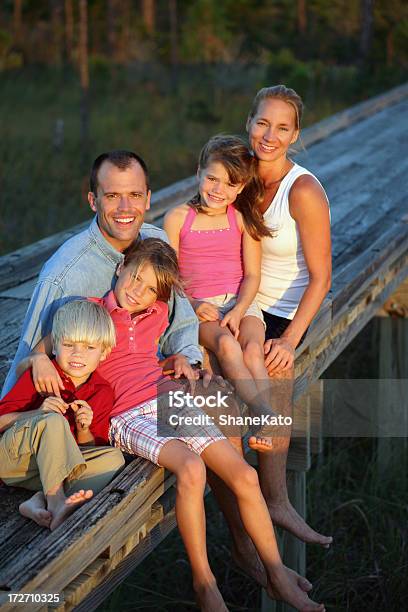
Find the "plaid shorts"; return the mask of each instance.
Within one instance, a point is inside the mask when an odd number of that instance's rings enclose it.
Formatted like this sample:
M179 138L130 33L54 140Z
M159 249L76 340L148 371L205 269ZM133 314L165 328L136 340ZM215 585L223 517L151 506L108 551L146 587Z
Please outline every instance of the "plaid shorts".
M199 455L211 444L217 441L226 439L216 426L211 424L200 427L200 435L191 435L191 429L186 431L183 437L183 427L178 428L179 435L174 435L174 430L169 430L169 435L163 436L158 435L157 416L157 397L123 413L112 417L109 434L110 443L124 452L142 457L160 466L158 459L162 448L168 441L177 439L185 443L192 452ZM195 408L194 415L206 414Z

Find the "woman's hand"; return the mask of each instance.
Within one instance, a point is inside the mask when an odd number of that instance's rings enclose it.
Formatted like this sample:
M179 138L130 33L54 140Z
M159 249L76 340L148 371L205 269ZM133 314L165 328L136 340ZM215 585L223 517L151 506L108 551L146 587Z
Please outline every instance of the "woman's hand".
M50 396L46 398L40 407L40 411L48 413L53 412L63 415L65 415L66 411L69 406L63 401L61 397Z
M86 401L82 400L74 400L70 405L75 414L75 421L77 429L81 429L83 431L89 429L93 419L93 413L92 409Z
M60 398L62 394L59 392L65 388L61 378L47 355L42 353L35 353L29 357L32 369L32 376L35 388L38 393L49 393Z
M289 370L293 367L295 355L295 347L285 338L268 339L264 344L265 366L269 375Z
M198 318L202 322L213 322L219 320L219 312L217 307L212 304L208 303L204 301L198 301L194 303L193 307Z
M239 328L241 320L243 316L242 310L237 306L236 306L224 315L219 327L228 327L234 336L235 339L237 339L239 335Z

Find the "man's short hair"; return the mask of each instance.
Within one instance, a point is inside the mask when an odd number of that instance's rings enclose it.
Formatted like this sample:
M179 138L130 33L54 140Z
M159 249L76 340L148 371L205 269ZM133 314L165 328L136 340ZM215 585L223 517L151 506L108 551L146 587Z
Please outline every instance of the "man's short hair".
M96 158L92 166L90 176L90 191L96 195L98 184L98 173L103 163L107 161L121 170L125 170L129 168L134 161L141 166L145 176L147 192L150 189L149 184L149 176L147 166L143 159L140 156L133 152L124 150L114 150L103 153Z
M116 343L116 335L113 322L107 310L100 304L82 299L83 300L73 300L66 303L57 310L53 318L52 335L53 344L66 340L73 342L82 342L92 344L102 344L104 349L112 349Z

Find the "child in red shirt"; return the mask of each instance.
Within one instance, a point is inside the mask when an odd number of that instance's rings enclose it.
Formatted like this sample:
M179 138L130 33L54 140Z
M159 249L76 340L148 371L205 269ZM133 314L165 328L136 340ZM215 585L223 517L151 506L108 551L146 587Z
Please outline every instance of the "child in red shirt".
M77 507L103 488L124 464L121 451L108 446L109 417L113 404L113 392L108 382L95 371L100 361L104 359L115 344L115 333L113 324L106 310L96 304L78 300L67 303L58 310L54 316L52 336L55 358L52 362L54 370L64 382L64 391L59 396L45 396L37 390L33 380L31 368L25 371L11 390L0 402L0 477L6 484L38 491L33 497L20 505L20 513L41 525L53 530Z
M175 382L164 376L157 360L157 341L167 324L167 303L172 287L178 283L178 270L176 252L160 239L146 238L127 253L114 290L98 301L105 305L114 320L118 343L98 369L114 388L115 399L110 436L115 445L127 452L142 456L175 473L177 481L176 512L178 526L188 554L193 574L193 583L200 609L206 612L227 610L208 561L206 549L204 494L207 467L230 488L237 500L242 521L255 546L266 571L268 592L275 599L282 599L297 609L320 612L325 608L308 599L307 591L312 587L306 580L282 564L270 516L260 488L257 473L225 438L213 424L208 424L207 415L197 408L189 414L202 418L202 424L195 435L191 429L165 432L162 423L158 432L157 400L160 395L164 398ZM165 360L165 369L174 370L176 377L185 376L193 385L197 377L184 356L175 355ZM43 355L32 354L30 358L33 365L37 359L42 368L36 369L39 378L47 378L50 385L63 389L63 384L46 365Z

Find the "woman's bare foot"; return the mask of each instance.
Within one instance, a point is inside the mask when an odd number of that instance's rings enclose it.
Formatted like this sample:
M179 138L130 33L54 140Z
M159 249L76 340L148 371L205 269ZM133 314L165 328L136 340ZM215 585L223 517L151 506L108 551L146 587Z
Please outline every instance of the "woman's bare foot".
M51 531L55 530L75 509L93 497L93 490L81 490L67 497L67 498L59 496L47 496L48 508L52 514L52 519L50 525Z
M273 524L285 529L306 543L318 544L326 548L329 548L334 539L330 536L326 536L319 533L312 529L297 512L288 499L275 504L267 501L269 511Z
M257 552L251 541L251 547L247 546L244 548L238 548L235 543L233 543L232 550L232 558L235 564L248 576L261 586L262 588L266 588L268 580L265 568L261 561Z
M307 594L307 590L310 590L311 586L306 579L296 573L283 565L272 574L268 582L267 593L272 599L284 601L295 608L300 612L325 612L324 604L319 604L310 599Z
M272 439L267 437L251 436L248 440L248 446L253 450L260 452L266 453L272 451Z
M23 516L32 520L41 526L49 528L52 519L52 515L50 511L46 509L46 501L43 492L36 492L31 498L20 504L19 509L20 512Z
M226 605L214 579L211 583L207 583L198 585L194 585L194 588L196 595L197 602L202 612L228 612Z

